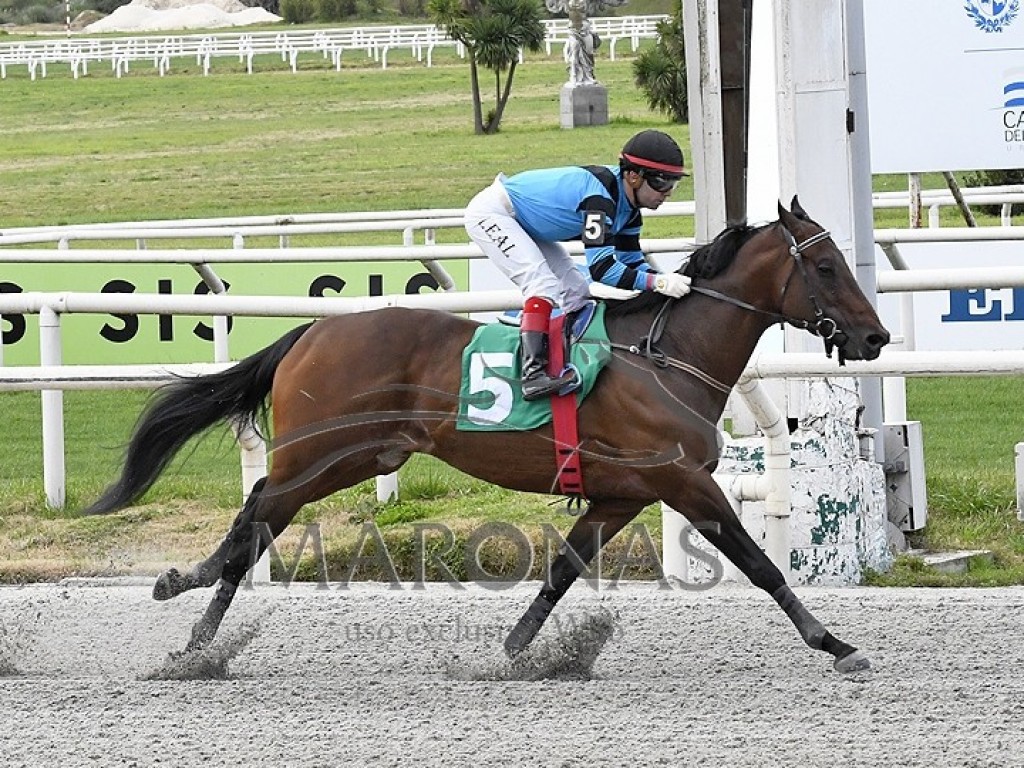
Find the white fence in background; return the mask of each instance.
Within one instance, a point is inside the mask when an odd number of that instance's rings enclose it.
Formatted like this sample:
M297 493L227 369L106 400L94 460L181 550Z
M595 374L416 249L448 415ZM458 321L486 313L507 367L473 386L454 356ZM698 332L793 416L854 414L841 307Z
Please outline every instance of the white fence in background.
M61 249L67 249L75 241L101 241L134 240L140 249L145 248L150 240L172 239L176 240L220 238L230 239L233 248L246 248L246 238L277 237L282 248L290 246L290 237L304 235L323 235L368 232L402 231L404 244L411 245L417 232L422 232L425 244L433 244L435 231L439 229L464 229L463 209L421 209L405 211L268 216L152 221L0 229L0 247L6 246L54 243ZM684 216L694 216L694 201L664 203L657 211L644 210L644 218Z
M465 312L500 310L519 305L517 291L458 293L437 259L483 259L475 245L431 245L433 228L461 226L461 209L257 217L103 224L6 230L0 236L0 247L0 263L66 263L71 262L170 263L191 264L204 278L214 294L223 294L224 287L211 265L220 262L373 261L421 261L437 278L446 293L355 298L313 298L211 295L28 293L0 295L0 313L37 314L40 322L41 366L3 367L0 356L0 391L43 390L44 480L48 502L60 507L64 498L62 389L155 387L174 375L206 372L229 366L226 315L313 317L367 310L383 306L422 306ZM96 313L179 314L213 316L215 363L206 365L166 366L65 366L61 364L60 315L67 312ZM870 363L850 362L845 369L818 355L755 355L744 377L831 376L885 376L927 375L1024 374L1024 351L928 353L888 350L881 360ZM1023 268L888 272L878 274L879 293L964 288L1024 286ZM896 243L911 240L942 240L1024 239L1023 227L989 227L966 230L879 230L876 240L891 254ZM291 248L287 243L290 235L399 229L403 232L403 246ZM148 250L146 240L229 237L233 248ZM649 254L687 252L695 246L692 238L643 240L642 245ZM252 459L258 447L242 435L245 488L265 470L265 459ZM73 241L135 239L137 248L71 249ZM648 215L693 215L693 202L671 203ZM245 237L277 236L279 248L245 248ZM907 205L906 193L875 197L882 206ZM1008 187L991 202L1002 204L1022 190ZM928 196L932 205L953 204L952 198L939 193ZM900 398L885 389L898 413L886 418L902 420ZM414 245L411 232L425 230L428 244ZM25 248L39 243L56 243L56 249ZM966 196L990 200L965 189ZM579 252L579 244L570 244L570 251Z
M116 389L157 386L181 375L194 375L222 369L227 363L211 366L61 366L59 352L60 312L100 312L139 311L141 303L150 312L216 313L307 316L319 314L343 314L387 306L414 306L459 311L497 310L518 305L521 299L517 290L494 294L476 293L391 296L361 299L286 299L278 308L268 312L266 297L224 297L136 296L129 307L123 297L85 294L23 294L0 297L0 312L38 313L42 345L58 344L58 354L43 355L43 367L0 368L0 390L43 390L44 481L48 505L58 507L64 504L64 468L62 390L86 388ZM756 379L799 376L871 376L1024 374L1024 350L980 353L889 353L874 362L851 361L841 369L837 361L815 354L755 355L743 373L739 389L747 403L771 404ZM266 446L254 432L237 433L241 449L243 497L267 471ZM766 527L766 551L789 553L789 534L785 526ZM377 498L384 501L397 491L397 474L378 478ZM269 566L262 560L254 574L258 581L269 580ZM960 270L959 286L971 287L973 270ZM766 468L764 480L770 485L780 480ZM790 500L787 493L781 520L788 520ZM1024 286L1024 267L1014 279ZM772 406L776 424L782 423L776 408ZM789 461L785 461L783 479L788 476Z
M299 55L316 56L328 61L336 71L341 71L344 53L348 52L365 55L386 68L391 51L403 51L427 66L432 66L434 48L449 48L464 56L463 46L433 24L372 26L312 30L253 31L114 37L75 37L23 41L0 44L0 79L7 78L7 67L20 66L27 68L30 79L46 77L49 64L67 65L75 79L87 74L90 64L108 64L117 77L122 77L135 63L150 63L162 76L170 71L175 60L192 59L208 75L216 59L237 59L251 75L257 56L272 56L287 64L293 73L298 71ZM592 18L591 23L614 61L618 42L627 41L634 53L643 40L657 37L657 23L668 17L659 15ZM566 45L570 23L565 19L545 20L545 50L550 56L553 47Z
M1000 206L1000 216L1003 227L1012 225L1012 206L1024 204L1024 185L1003 185L986 187L966 187L959 190L967 205L980 206ZM928 210L928 228L940 227L939 213L941 208L958 205L951 191L947 189L921 190L920 208ZM889 209L896 208L911 209L911 195L909 191L875 193L872 195L874 209Z
M434 230L448 228L461 229L464 210L459 208L364 212L295 214L99 223L9 228L0 229L0 246L54 243L61 249L69 248L73 241L133 239L141 249L151 239L231 238L233 247L243 248L247 237L277 236L281 247L287 247L291 236L377 231L403 231L403 242L409 244L416 231L423 231L426 244L434 243ZM1011 208L1015 204L1024 204L1024 185L1008 185L997 187L965 188L960 191L970 205L1000 205L1002 226L1012 226ZM949 190L922 191L922 204L929 209L929 228L939 228L939 210L943 207L956 206L956 202ZM665 203L655 211L644 209L644 219L695 215L695 201L672 201ZM874 193L871 201L875 209L910 208L910 196L907 191Z

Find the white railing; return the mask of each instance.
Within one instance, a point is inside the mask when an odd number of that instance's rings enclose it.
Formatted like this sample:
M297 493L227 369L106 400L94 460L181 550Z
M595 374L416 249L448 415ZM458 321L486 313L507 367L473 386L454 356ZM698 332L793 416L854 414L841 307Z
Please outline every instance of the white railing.
M245 237L277 236L282 247L286 247L290 236L332 234L373 231L403 231L403 242L408 243L414 232L423 231L425 243L433 243L435 229L462 228L463 208L334 213L292 214L80 224L9 228L0 229L0 246L55 243L61 248L68 248L73 241L134 239L142 249L150 239L231 238L233 247L245 247ZM961 193L970 205L999 205L1002 209L1001 222L1004 227L1013 226L1009 211L1012 205L1024 203L1024 184L999 187L964 188ZM929 208L929 229L939 228L938 208L957 204L948 190L923 190L922 203ZM695 201L674 201L665 203L655 211L644 209L644 219L670 216L694 216ZM909 208L910 198L907 192L874 193L871 201L875 209ZM934 237L921 230L876 230L876 240L884 246L894 237L908 242L917 238L924 240ZM1005 239L1013 237L995 228L969 228L966 234L949 237ZM955 232L957 228L944 228L945 233Z
M156 386L174 372L202 372L203 368L167 366L162 377L158 367L61 366L60 316L64 313L102 313L121 312L163 314L312 317L357 312L388 306L408 306L466 312L507 309L519 305L518 291L491 292L400 295L358 298L321 298L222 296L125 295L66 293L25 293L0 295L0 314L37 314L39 318L42 367L0 367L0 390L43 390L44 478L48 503L62 507L64 498L63 409L59 390L69 388L124 388L130 386ZM1024 351L975 353L943 353L895 352L874 363L850 361L845 368L814 355L803 360L790 356L752 360L744 376L779 376L934 375L941 372L959 374L993 374L1024 373ZM951 270L939 287L970 288L987 281L1002 286L1024 286L1024 267L1011 270L999 270L998 278L990 278L983 269ZM929 276L915 283L892 279L892 272L878 275L880 292L936 289Z
M95 224L13 228L0 229L0 246L56 243L60 249L68 248L72 242L93 240L112 241L127 239L136 241L139 248L145 248L148 240L167 239L230 238L234 248L244 248L246 237L277 236L282 247L288 246L290 237L301 235L321 235L376 231L403 231L403 244L411 244L415 232L422 231L426 245L434 242L435 230L451 228L462 230L464 209L419 209L415 210L324 214L303 214L105 223ZM644 218L693 216L696 208L693 200L664 203L657 211L644 209Z
M227 32L119 37L71 37L64 39L29 40L0 44L0 79L6 78L8 66L26 66L30 79L46 77L48 64L67 65L75 79L87 74L90 63L108 63L117 77L122 77L136 61L151 63L161 76L170 71L175 59L192 58L208 75L215 59L237 59L251 75L254 70L254 61L259 55L271 56L287 64L292 72L297 72L299 55L314 55L330 61L332 68L340 72L344 52L358 52L387 68L389 53L395 50L405 51L428 67L432 65L435 48L453 49L459 57L466 55L462 45L432 24L340 28ZM600 17L591 19L593 29L607 45L610 58L614 60L617 43L626 39L635 53L642 40L657 37L657 23L668 17L650 16ZM545 46L549 56L553 45L566 45L569 23L566 19L545 20Z
M60 315L66 312L101 313L117 312L213 315L215 365L228 365L226 315L315 317L387 306L434 306L460 312L502 310L519 304L516 291L466 294L453 291L454 282L436 262L442 259L482 259L476 245L414 245L409 237L410 228L461 227L461 209L428 209L419 211L250 217L27 228L0 232L0 245L21 245L16 248L0 248L0 263L177 263L193 265L215 294L223 294L223 284L210 266L219 262L421 261L438 280L445 294L353 298L252 297L219 295L171 295L55 293L25 293L0 295L0 313L38 314L40 319L41 367L3 367L0 356L0 390L23 389L44 390L44 453L61 456L48 474L47 497L59 506L63 499L63 421L59 389L145 387L161 384L172 367L61 366ZM922 353L887 353L883 364L852 363L843 371L823 360L799 369L802 375L892 375L901 368L916 376L915 371L964 373L964 359L969 371L1021 372L1014 354L990 353L991 357L944 353L949 362L937 369ZM1024 286L1024 267L983 270L888 272L878 274L878 292ZM403 230L403 246L290 248L286 244L288 235L323 233L322 227L336 227L335 231ZM1023 227L988 227L984 228L931 230L878 230L876 240L892 255L898 242L997 239L1024 239ZM230 237L234 248L149 250L143 247L146 239L204 237ZM642 247L649 253L686 253L696 246L691 238L642 240ZM72 240L103 240L136 239L139 249L70 249ZM274 235L281 238L282 248L244 248L244 237ZM693 215L694 203L678 201L644 215ZM58 249L29 249L24 244L56 242ZM768 375L760 359L750 362L758 377ZM915 365L898 355L917 354ZM581 244L569 244L570 252L581 253Z

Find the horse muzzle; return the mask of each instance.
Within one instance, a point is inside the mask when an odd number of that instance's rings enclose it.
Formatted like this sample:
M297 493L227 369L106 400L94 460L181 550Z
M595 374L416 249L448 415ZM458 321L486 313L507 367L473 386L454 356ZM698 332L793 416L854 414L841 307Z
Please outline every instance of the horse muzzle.
M875 328L863 333L850 335L841 330L838 331L825 341L826 350L829 354L833 345L838 351L838 358L841 364L846 360L862 360L869 361L878 358L883 347L890 342L890 333L880 325Z

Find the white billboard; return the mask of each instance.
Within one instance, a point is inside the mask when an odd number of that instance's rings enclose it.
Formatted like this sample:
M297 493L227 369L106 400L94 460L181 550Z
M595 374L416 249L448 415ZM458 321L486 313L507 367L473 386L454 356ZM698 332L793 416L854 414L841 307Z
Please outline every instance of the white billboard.
M864 0L865 34L872 173L899 173L991 169L1012 169L1024 167L1024 17L1019 0Z

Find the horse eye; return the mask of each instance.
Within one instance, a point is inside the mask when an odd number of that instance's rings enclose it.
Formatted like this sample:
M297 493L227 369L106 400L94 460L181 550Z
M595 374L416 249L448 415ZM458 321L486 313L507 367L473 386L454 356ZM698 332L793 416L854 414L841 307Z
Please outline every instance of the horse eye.
M823 260L817 264L817 269L820 274L830 276L835 273L835 269L831 260Z

